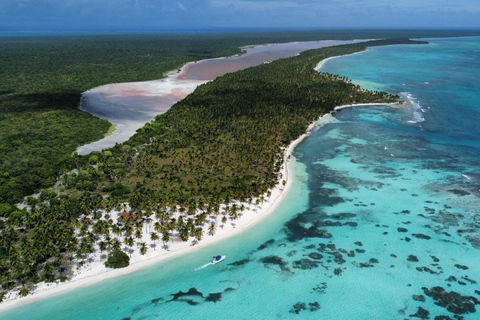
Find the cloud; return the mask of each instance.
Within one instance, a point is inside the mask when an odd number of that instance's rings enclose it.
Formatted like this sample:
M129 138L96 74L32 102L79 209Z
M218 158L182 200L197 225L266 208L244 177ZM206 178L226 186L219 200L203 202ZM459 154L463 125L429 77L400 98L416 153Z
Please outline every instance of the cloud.
M0 26L18 25L79 26L127 26L131 25L148 27L155 26L167 26L198 27L207 26L230 27L400 27L480 27L480 2L476 0L355 0L146 0L0 0Z

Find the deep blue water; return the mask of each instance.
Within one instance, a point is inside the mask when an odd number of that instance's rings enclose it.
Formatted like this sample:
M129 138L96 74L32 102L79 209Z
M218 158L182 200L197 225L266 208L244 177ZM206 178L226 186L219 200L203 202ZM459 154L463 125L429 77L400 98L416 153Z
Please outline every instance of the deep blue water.
M362 86L401 95L409 104L397 107L376 106L343 109L322 120L307 139L296 148L293 159L295 184L276 213L248 231L221 243L126 276L110 280L0 314L1 319L208 319L214 318L247 319L425 319L480 319L480 307L480 139L480 38L432 39L429 45L399 46L371 48L367 52L328 61L321 70L348 76ZM227 254L227 260L218 265L193 272L214 254Z

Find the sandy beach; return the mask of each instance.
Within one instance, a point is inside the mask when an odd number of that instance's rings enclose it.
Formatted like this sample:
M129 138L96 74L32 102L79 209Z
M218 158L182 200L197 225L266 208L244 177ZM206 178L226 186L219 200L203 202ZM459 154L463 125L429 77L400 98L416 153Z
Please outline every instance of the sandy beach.
M235 220L228 216L224 210L225 206L221 206L221 214L217 216L211 215L203 225L204 237L199 241L191 239L185 242L179 240L177 236L170 237L175 241L167 243L167 247L163 247L161 240L154 241L150 240L150 232L153 231L153 226L146 226L142 232L142 239L138 239L138 243L145 242L148 247L148 253L141 255L137 247L135 251L123 245L123 236L119 237L122 243L122 249L130 255L130 266L123 269L107 269L104 265L106 258L105 252L97 252L86 257L84 265L73 266L73 276L69 281L45 284L41 283L26 297L20 298L17 292L7 294L0 306L0 311L16 307L82 287L94 284L112 278L124 275L155 264L168 259L191 252L233 236L243 232L274 212L276 207L280 204L292 186L293 180L290 157L294 149L301 141L307 137L318 121L331 113L324 115L310 125L306 133L297 138L284 151L284 163L281 170L281 174L277 185L264 200L258 204L232 202L230 205L235 204L240 208L242 204L245 208L239 215L239 219ZM380 105L393 105L391 104L368 103L364 104L354 104L338 106L334 110L357 106ZM217 226L214 235L209 234L209 226L213 223ZM122 213L117 211L109 213L113 217ZM221 223L221 217L229 217L226 223ZM318 69L321 63L315 68Z
M222 224L220 220L223 215L210 216L204 225L204 237L198 242L191 239L185 242L181 241L175 237L175 241L167 243L168 249L162 247L161 241L151 241L148 229L144 229L143 238L138 241L147 243L149 249L146 254L142 255L136 250L130 253L130 266L122 269L109 269L104 266L106 257L99 253L90 255L88 261L83 266L74 268L74 276L66 282L42 283L26 297L21 298L17 293L10 293L0 305L0 311L16 307L60 294L68 291L87 286L109 279L127 274L153 265L180 255L186 254L241 233L258 223L274 212L276 208L287 194L293 183L293 178L290 158L295 147L308 136L317 123L325 117L332 114L328 113L323 115L317 120L309 125L307 132L296 139L284 151L284 164L281 170L281 177L269 196L259 205L244 203L246 210L242 211L238 220L233 220L229 218L227 223ZM337 106L335 110L359 106L386 105L396 105L396 103L362 103ZM208 226L213 221L218 227L214 235L208 235ZM117 212L109 213L112 215L121 213ZM242 203L236 203L240 207ZM126 247L122 246L125 251Z
M271 195L258 205L245 203L246 210L242 211L239 219L234 221L230 218L223 226L218 228L213 236L208 234L208 227L211 222L215 222L218 226L222 225L220 220L223 215L211 216L204 225L204 237L197 243L191 239L185 242L176 239L168 244L168 250L162 247L161 241L157 240L155 250L154 243L150 238L150 234L144 229L142 239L138 242L146 242L149 248L146 254L142 256L137 249L131 255L129 267L122 269L107 269L104 265L105 259L100 253L89 255L89 261L80 267L74 267L74 276L69 281L53 283L42 283L26 297L21 298L17 293L9 293L0 305L0 310L5 310L30 303L82 287L90 285L112 278L124 275L155 264L168 259L191 252L243 232L272 213L288 192L293 182L291 173L289 157L294 149L308 134L315 124L311 123L307 132L292 142L284 152L284 164L281 171L281 177L276 187L271 191ZM109 214L114 215L115 211ZM282 180L286 181L285 185Z

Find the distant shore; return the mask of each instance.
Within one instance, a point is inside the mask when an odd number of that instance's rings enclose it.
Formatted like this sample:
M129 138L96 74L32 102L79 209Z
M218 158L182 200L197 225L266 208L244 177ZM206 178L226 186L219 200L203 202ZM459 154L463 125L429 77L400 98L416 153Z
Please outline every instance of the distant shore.
M208 229L209 223L214 222L220 227L221 223L217 220L222 216L210 216L208 221L204 226L204 237L198 243L192 244L192 240L185 242L177 240L168 244L168 251L150 239L148 232L143 231L143 238L140 242L146 242L149 248L145 255L141 255L137 250L131 254L130 266L123 269L108 269L104 267L105 258L98 252L91 256L92 261L74 269L74 275L70 280L63 282L39 284L35 290L26 297L20 298L16 292L8 294L0 305L0 312L51 297L59 294L133 272L172 258L194 251L238 234L246 230L272 214L288 193L293 183L293 177L290 158L295 147L308 136L318 121L334 112L347 107L378 105L392 105L397 103L362 103L337 106L331 113L325 114L309 125L307 131L291 143L284 151L284 163L281 169L281 175L275 188L271 190L270 195L260 204L237 203L238 206L244 205L245 209L238 220L229 219L223 226L217 229L214 235L208 235ZM317 70L321 65L326 59L317 65ZM111 215L116 214L112 211Z

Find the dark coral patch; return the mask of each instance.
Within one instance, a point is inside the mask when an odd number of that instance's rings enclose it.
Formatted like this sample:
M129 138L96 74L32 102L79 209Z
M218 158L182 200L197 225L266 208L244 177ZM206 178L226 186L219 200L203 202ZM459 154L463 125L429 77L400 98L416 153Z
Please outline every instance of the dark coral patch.
M454 266L459 269L466 270L470 269L466 266L458 264L455 264Z
M321 254L316 252L311 252L313 253L308 254L308 258L309 256L310 258L315 260L319 260L323 258L323 254L322 256Z
M303 310L307 310L306 304L301 302L299 302L295 304L289 312L291 313L298 314Z
M222 293L210 293L205 299L205 301L212 302L216 303L216 302L221 300L222 296Z
M418 258L416 257L418 256L413 255L409 255L407 259L407 261L414 262L419 262Z
M311 260L304 258L306 259L301 259L293 262L293 268L305 270L308 270L316 268L319 266L317 262Z
M416 313L412 315L409 316L414 317L422 319L429 319L429 311L421 307L418 307L418 309Z
M353 264L353 265L357 267L363 268L374 267L374 265L373 264L365 263L360 263L355 261L351 263Z
M329 216L329 218L338 220L342 220L352 218L356 216L356 214L350 213L337 213L339 214L334 214Z
M285 254L289 257L290 257L294 256L297 252L297 250L293 250L288 252Z
M398 230L396 231L401 232L408 232L408 229L400 227L396 229Z
M190 288L189 291L185 292L179 291L178 293L172 294L173 298L169 301L179 301L184 302L190 305L194 306L199 304L200 303L192 299L188 299L185 297L199 297L203 298L204 297L202 293L200 292L195 288Z
M475 305L479 305L480 301L474 297L470 296L463 296L458 293L453 291L449 292L442 288L437 286L430 289L423 287L422 289L427 296L431 297L435 300L435 304L442 307L446 308L450 312L457 314L474 313L476 310Z
M447 191L459 196L463 196L470 195L471 193L464 190L458 189L449 189L451 190L447 190Z
M308 214L304 213L299 215L285 224L286 228L287 238L290 242L295 242L307 238L331 238L332 234L325 230L320 228L321 222L317 221L312 224L308 228L304 227L304 223L311 223L310 219L307 220Z
M326 290L327 286L327 283L326 282L322 282L322 283L313 288L313 291L318 292L316 293L324 294Z
M427 235L421 234L413 234L411 235L419 239L423 239L427 240L431 239L431 237Z
M317 302L312 302L314 303L309 303L309 308L311 312L312 310L312 312L316 311L320 309L320 304Z
M424 266L425 267L416 267L416 270L420 272L427 272L431 274L435 274L437 275L441 273L436 272L429 268Z
M164 299L160 297L158 298L152 299L151 302L152 304L156 304L164 300Z
M228 265L235 266L242 266L246 264L251 261L248 259L241 259L243 260L239 260L228 264Z
M257 250L258 251L264 250L266 248L272 245L275 241L274 239L271 239L267 241L263 244L258 247Z
M281 257L275 256L271 255L273 256L269 256L261 258L260 260L264 265L266 267L269 265L276 265L280 267L282 271L290 271L290 270L287 265L287 262L282 259Z
M325 220L319 225L323 226L328 227L335 227L342 226L342 223L338 221L333 222L333 221L328 220Z
M189 291L185 292L179 291L178 293L172 294L173 297L171 301L179 300L180 298L190 296L196 296L203 297L203 294L200 292L195 288L190 288Z
M412 296L413 300L421 302L425 302L425 296L421 295L414 295Z
M342 225L344 225L352 227L357 227L358 225L358 223L356 222L346 222Z
M307 310L307 304L302 302L299 302L295 304L289 312L291 313L298 314L303 310ZM311 302L313 303L308 303L308 310L310 310L312 312L316 311L320 309L320 304L317 302Z

